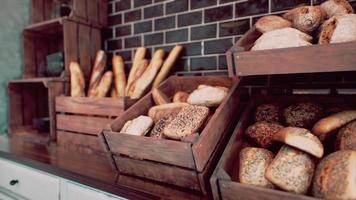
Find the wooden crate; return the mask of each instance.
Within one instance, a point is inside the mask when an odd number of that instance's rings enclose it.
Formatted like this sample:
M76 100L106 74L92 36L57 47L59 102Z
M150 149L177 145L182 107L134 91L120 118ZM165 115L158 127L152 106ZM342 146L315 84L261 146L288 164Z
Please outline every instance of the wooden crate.
M108 130L107 128L100 134L102 142L108 153L108 157L114 168L120 173L132 175L196 190L207 193L209 188L208 184L208 180L223 149L230 134L230 130L234 124L235 120L233 116L236 111L239 101L236 89L238 81L233 78L223 77L180 77L172 76L163 83L159 88L162 92L171 98L178 91L182 91L191 92L201 84L216 85L224 86L230 88L228 95L212 116L209 121L196 140L188 141L178 141L161 139L157 139L149 137L140 137L117 133L127 121L142 115L147 115L149 108L155 105L153 101L150 93L145 96L120 116L114 120Z
M253 26L249 31L245 33L243 37L238 40L226 53L229 72L230 76L236 75L241 76L268 74L304 73L323 72L346 71L350 71L350 69L355 69L356 57L356 42L352 42L333 44L316 45L303 47L298 47L266 50L254 51L249 51L253 44L262 35ZM242 67L241 69L236 69Z
M64 85L65 81L63 79L47 78L40 79L36 79L16 80L8 82L9 109L8 110L9 116L8 127L8 131L11 136L20 137L39 143L48 143L56 138L55 134L56 130L55 125L55 121L54 98L64 92ZM49 117L50 124L50 128L49 132L40 132L34 128L33 119L39 118L43 118L45 117Z
M69 16L70 18L97 26L102 27L107 25L107 18L108 0L71 0L72 10ZM53 3L56 0L32 0L31 5L31 15L32 23L37 23L53 19L54 6Z
M121 98L110 98L76 97L60 96L56 98L55 108L56 112L57 144L64 146L72 146L81 151L88 151L92 150L97 151L103 151L101 144L99 143L98 134L117 117L121 115L126 109L132 105L135 101L127 97Z
M67 18L60 18L28 26L23 32L24 65L23 78L32 78L37 77L39 66L43 65L47 66L46 61L46 56L56 52L63 52L66 76L69 76L69 63L72 61L76 61L80 63L87 82L90 76L91 64L94 61L96 52L101 49L101 33L100 29L82 23L78 23Z

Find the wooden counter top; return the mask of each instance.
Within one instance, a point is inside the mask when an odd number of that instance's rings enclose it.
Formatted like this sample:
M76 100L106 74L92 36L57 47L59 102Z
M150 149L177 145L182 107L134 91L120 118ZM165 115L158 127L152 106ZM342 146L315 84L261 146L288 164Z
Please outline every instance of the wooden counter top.
M54 145L48 146L30 143L16 138L12 138L5 135L0 135L0 158L6 159L64 178L70 180L110 193L126 198L133 199L209 199L196 192L155 182L129 176L118 174L112 170L110 165L105 156L99 154L78 152Z

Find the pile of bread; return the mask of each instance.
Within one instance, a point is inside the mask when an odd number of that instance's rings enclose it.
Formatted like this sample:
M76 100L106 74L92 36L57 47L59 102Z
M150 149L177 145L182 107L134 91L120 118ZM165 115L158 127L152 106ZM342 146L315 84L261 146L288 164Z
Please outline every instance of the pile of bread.
M338 43L356 41L356 15L352 7L347 0L329 0L317 6L301 6L290 10L281 17L273 15L260 18L255 24L256 29L263 34L255 41L253 48L252 46L251 51L259 50L306 46L312 45L314 38L318 38L317 44Z
M272 189L278 189L298 194L311 194L315 197L329 199L356 199L356 110L344 110L339 107L331 109L323 109L320 105L310 102L295 103L284 108L280 103L268 103L260 105L256 108L254 119L256 121L246 129L245 134L248 145L240 151L239 164L239 181L242 183Z
M106 57L105 52L101 50L97 52L95 62L92 71L87 92L87 97L104 97L109 96L110 90L111 92L110 97L122 97L127 96L133 99L138 99L149 90L151 86L154 88L158 86L168 75L183 48L181 45L176 45L171 51L166 59L164 59L165 53L163 49L156 50L150 62L145 58L147 49L143 47L138 48L136 51L131 69L126 81L124 59L118 55L113 55L112 62L112 71L110 70L105 71L106 65ZM82 97L86 96L85 78L80 66L77 62L71 62L69 67L71 80L71 97Z
M156 88L152 90L152 98L156 105L152 107L148 110L147 116L143 115L126 122L120 131L120 134L127 134L139 136L146 136L161 139L159 138L178 140L186 140L188 141L193 140L199 135L199 131L203 128L208 121L210 116L212 116L213 110L220 105L228 93L228 88L219 86L199 85L197 89L190 93L179 91L175 93L171 100L166 95Z

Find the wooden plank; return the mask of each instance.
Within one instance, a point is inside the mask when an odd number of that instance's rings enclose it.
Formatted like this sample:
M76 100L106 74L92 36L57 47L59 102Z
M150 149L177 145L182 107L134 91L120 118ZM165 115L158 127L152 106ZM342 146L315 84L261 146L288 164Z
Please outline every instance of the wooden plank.
M87 18L87 1L85 0L73 0L73 4L74 16L80 18L84 19L85 21Z
M13 133L13 129L17 127L22 126L23 122L22 96L21 87L18 86L20 85L13 83L9 83L8 86L9 103L8 120L9 120L8 123L9 133L11 134Z
M38 117L37 112L37 106L38 106L36 102L37 92L37 90L40 84L33 84L29 85L22 85L22 96L23 103L22 101L23 109L23 120L24 124L22 125L32 125L32 120L36 117Z
M135 158L148 160L170 164L171 166L175 165L192 169L196 169L195 168L193 156L191 150L191 145L187 143L169 140L162 140L149 137L143 137L104 131L104 135L110 149L112 153L116 154L120 154Z
M124 111L124 98L100 98L78 97L73 97L61 96L56 98L56 112L61 112L81 114L95 115L106 116L117 116L121 115Z
M99 1L97 0L86 0L87 2L87 10L88 16L87 14L87 19L89 23L98 23L99 21L99 12L98 14L99 10L98 11L99 7Z
M107 26L107 18L108 14L107 16L108 10L108 1L106 0L99 0L99 6L98 4L99 8L98 10L99 14L99 21L102 26Z
M79 61L78 58L78 46L77 48L78 42L78 31L77 23L73 22L69 20L63 20L63 24L64 38L63 37L64 43L64 47L65 67L66 71L69 75L69 65L71 61Z
M36 23L39 22L44 21L44 1L46 0L32 0L31 3L31 19L32 23Z
M42 77L43 76L47 75L45 74L47 67L47 61L46 57L48 54L48 43L50 43L49 40L47 44L47 38L44 38L39 36L35 38L35 49L32 50L35 51L36 55L36 65L37 71L36 69L37 74L34 76L39 77L40 74L39 73L43 73ZM41 71L43 72L40 72Z
M100 29L93 27L91 29L91 35L90 42L91 46L90 51L91 59L91 63L94 63L95 58L96 54L96 52L100 50L102 48L101 41L101 33Z
M99 141L98 137L90 135L87 135L74 133L63 131L57 131L57 144L61 146L68 146L76 148L84 147L92 149L98 151L103 151L103 150Z
M53 0L44 0L44 12L43 10L44 17L44 21L46 20L50 20L52 18L53 10Z
M98 135L102 130L104 128L112 121L112 119L100 117L86 116L73 115L69 115L57 114L56 119L57 124L56 125L58 130L63 130L82 133L93 135Z
M55 102L55 98L60 95L64 93L64 82L49 82L47 83L48 93L48 109L50 120L50 139L51 141L55 141L56 139L56 119Z
M24 31L22 36L23 40L23 49L24 63L23 78L29 78L36 77L37 71L36 54L35 52L36 48L35 43L35 39L33 36L33 35L26 31Z
M92 63L91 65L90 45L91 40L90 39L90 33L91 29L90 27L85 25L80 24L78 25L79 31L78 40L79 56L79 60L82 71L83 71L86 82L86 84L88 84L90 79L91 71Z
M198 183L196 171L188 170L172 166L165 165L148 161L142 160L136 160L119 156L115 156L115 160L119 169L121 173L133 175L157 181L180 186L196 190L200 190L199 181Z

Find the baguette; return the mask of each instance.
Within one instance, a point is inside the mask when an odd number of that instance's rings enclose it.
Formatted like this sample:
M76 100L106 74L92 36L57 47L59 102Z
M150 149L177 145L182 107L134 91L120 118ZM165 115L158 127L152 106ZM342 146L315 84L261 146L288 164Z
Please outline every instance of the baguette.
M110 97L114 98L117 98L118 96L117 92L115 87L113 87L111 88Z
M180 53L183 49L183 46L181 45L176 45L170 52L166 60L165 60L161 69L154 81L152 87L154 88L158 87L161 82L167 77L170 71L178 57Z
M319 139L315 136L308 130L303 128L291 127L287 127L280 130L276 133L273 136L273 140L279 141L294 147L298 149L320 158L323 156L324 150L323 146Z
M139 65L140 61L144 59L146 52L146 48L142 47L138 47L140 48L137 48L134 58L131 70L130 71L127 81L126 89L125 90L125 91L127 95L132 84L135 79L134 80L134 75L135 75L139 67Z
M179 92L176 92L173 98L173 102L187 102L188 96L189 98L189 93L181 91L177 91Z
M148 116L152 118L155 123L156 123L163 117L172 114L176 114L184 107L190 105L186 103L167 103L169 104L164 104L156 106L151 107L148 112Z
M89 85L88 96L90 96L90 94L95 88L99 83L101 79L102 74L104 73L106 62L106 56L104 51L103 50L99 50L96 54L96 56L90 79Z
M153 122L151 118L146 116L142 116L142 115L130 121L126 122L121 131L119 132L121 133L138 136L143 136L147 134L145 133L148 133L153 124Z
M71 62L69 66L70 71L71 87L71 97L84 97L85 95L85 84L84 75L82 71L81 70L80 65L76 62Z
M137 80L140 78L147 68L149 63L147 59L144 59L140 61L139 64L138 68L134 76L133 81L131 85L130 87L129 85L129 89L128 96L131 96L133 94Z
M145 71L142 75L137 81L134 89L132 95L129 96L133 99L139 99L144 93L150 85L151 84L162 65L163 61L164 54L164 50L162 49L158 49L154 54L154 55L149 65Z
M99 98L105 97L109 90L111 86L113 77L113 73L110 71L106 71L108 72L105 72L100 81L97 87L95 87L89 95L89 97L101 97Z
M125 92L126 80L125 70L124 61L122 57L117 55L114 55L112 59L113 68L114 78L114 84L116 91L117 96L121 97L125 96Z
M155 105L160 105L170 103L170 101L168 97L156 88L153 88L152 93L152 97L154 101L157 104Z
M326 140L330 135L334 133L340 128L346 124L356 119L356 110L350 110L346 111L343 111L322 119L317 122L314 126L312 130L313 134L317 136L322 142Z

